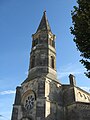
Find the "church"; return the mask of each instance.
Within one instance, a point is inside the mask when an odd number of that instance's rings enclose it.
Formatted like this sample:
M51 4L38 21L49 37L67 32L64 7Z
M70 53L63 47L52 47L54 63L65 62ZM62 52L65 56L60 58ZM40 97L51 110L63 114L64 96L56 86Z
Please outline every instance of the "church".
M69 75L69 79L70 83L68 84L61 84L57 78L56 62L56 58L55 39L56 38L51 29L46 15L46 11L44 11L42 18L40 22L39 26L36 31L32 36L32 46L30 54L30 60L28 74L27 78L22 82L20 86L17 86L16 91L15 100L13 106L12 115L11 120L90 120L90 93L87 92L76 86L76 83L75 76L71 74Z

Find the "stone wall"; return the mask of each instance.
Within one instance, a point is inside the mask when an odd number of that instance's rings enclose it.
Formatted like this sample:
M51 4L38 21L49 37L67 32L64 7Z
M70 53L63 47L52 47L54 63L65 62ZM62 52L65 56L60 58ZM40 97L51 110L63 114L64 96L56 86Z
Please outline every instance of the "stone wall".
M84 103L78 103L80 102L76 103L72 105L66 107L66 119L64 120L90 120L90 102L89 104L87 103L88 104Z
M75 102L75 96L74 91L74 87L69 85L64 85L62 86L63 90L62 93L63 91L63 102L64 106L70 105L71 104Z
M75 101L78 102L83 102L90 103L90 94L83 90L77 87L74 88L75 94Z

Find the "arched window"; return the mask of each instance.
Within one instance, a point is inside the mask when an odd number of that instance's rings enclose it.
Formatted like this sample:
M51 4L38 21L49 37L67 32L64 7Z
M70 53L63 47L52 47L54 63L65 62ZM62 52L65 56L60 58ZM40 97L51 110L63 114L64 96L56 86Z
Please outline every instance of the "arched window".
M35 65L35 55L32 59L31 57L31 67L32 69Z
M35 45L35 40L33 40L32 43L32 47L36 46Z
M39 44L38 43L38 39L35 40L35 45Z
M55 61L53 56L51 56L51 66L54 70L55 66L55 63L54 65Z
M52 40L51 39L49 40L51 47L52 45Z
M38 43L38 39L34 39L36 40L33 40L32 45L32 47L36 46Z
M52 45L55 49L55 41L53 39L52 44Z
M53 47L55 48L55 41L50 39L49 40L49 44Z

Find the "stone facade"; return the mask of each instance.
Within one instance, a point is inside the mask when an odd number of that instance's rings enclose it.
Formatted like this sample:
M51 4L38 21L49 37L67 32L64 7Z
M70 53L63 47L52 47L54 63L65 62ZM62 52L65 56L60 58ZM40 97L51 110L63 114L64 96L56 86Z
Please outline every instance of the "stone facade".
M11 120L90 120L90 94L76 86L76 81L74 76L70 74L69 78L70 80L70 84L66 85L67 84L62 84L58 81L57 77L56 66L56 59L55 40L55 36L52 32L50 27L46 16L46 12L44 12L44 13L39 26L35 34L32 35L32 46L30 56L30 62L27 79L19 86L16 89L16 93L14 105L13 104L12 116Z

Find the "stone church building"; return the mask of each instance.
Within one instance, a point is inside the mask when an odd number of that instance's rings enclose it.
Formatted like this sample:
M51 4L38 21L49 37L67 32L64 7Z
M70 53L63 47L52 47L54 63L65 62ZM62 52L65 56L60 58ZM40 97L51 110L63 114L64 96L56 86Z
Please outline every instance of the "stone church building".
M76 86L76 84L75 77L71 74L70 73L69 78L70 84L61 84L57 78L56 61L55 36L52 32L48 21L46 16L46 12L44 12L41 21L37 30L35 34L32 35L32 46L30 54L30 62L29 66L28 75L26 79L21 85L22 86L17 86L16 91L15 101L13 107L11 120L90 120L90 94L87 92Z

